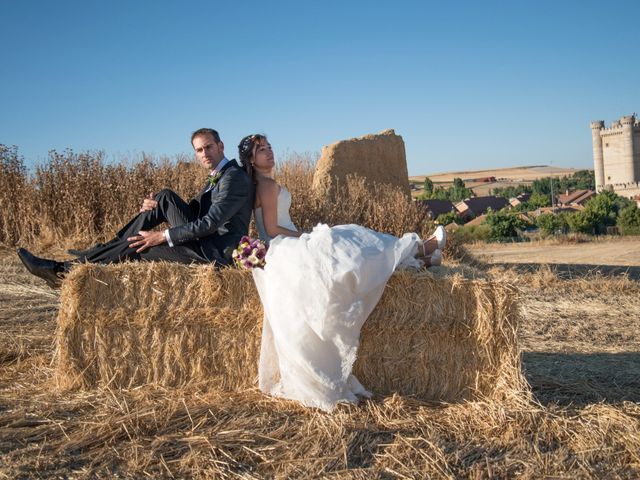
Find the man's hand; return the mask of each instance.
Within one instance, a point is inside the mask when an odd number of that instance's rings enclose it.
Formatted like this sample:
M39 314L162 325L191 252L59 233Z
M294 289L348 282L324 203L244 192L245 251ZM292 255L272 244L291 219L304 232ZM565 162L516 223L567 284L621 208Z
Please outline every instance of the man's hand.
M144 212L152 210L156 208L158 204L158 203L155 199L154 201L155 194L153 193L149 193L149 194L143 201L142 205L140 209L140 212Z
M163 232L158 232L140 231L139 235L127 238L127 242L128 241L133 243L128 244L130 248L137 248L135 253L140 253L149 248L158 245L165 243L166 241L165 237Z

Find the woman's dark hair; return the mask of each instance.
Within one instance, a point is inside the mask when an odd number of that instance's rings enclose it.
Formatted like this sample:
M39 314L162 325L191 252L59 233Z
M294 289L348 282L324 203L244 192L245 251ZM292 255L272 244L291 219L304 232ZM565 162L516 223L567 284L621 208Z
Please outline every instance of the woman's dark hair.
M238 150L239 158L242 164L243 168L249 176L253 178L253 168L251 160L254 154L255 146L262 141L266 141L267 137L262 134L253 134L247 136L242 139L238 146Z

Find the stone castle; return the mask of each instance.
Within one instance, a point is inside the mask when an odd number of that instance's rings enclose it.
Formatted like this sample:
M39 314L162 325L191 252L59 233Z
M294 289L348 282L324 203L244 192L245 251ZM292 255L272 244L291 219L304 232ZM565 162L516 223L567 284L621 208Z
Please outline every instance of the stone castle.
M621 117L618 121L614 121L609 128L605 128L604 121L591 121L596 191L611 190L627 198L632 198L640 194L640 122L634 114Z

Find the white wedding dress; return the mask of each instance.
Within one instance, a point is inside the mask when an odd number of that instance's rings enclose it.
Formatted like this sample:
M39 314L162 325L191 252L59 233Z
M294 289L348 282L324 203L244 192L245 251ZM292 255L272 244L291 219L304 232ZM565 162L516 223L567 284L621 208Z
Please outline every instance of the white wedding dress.
M318 224L311 233L304 233L299 238L279 236L272 239L267 237L262 220L262 213L258 207L255 213L257 227L262 239L270 242L264 269L253 269L253 276L265 311L259 367L259 387L263 392L276 396L297 400L308 406L330 411L340 402L357 402L357 395L371 396L351 372L356 357L361 327L380 299L387 281L397 267L421 267L421 262L414 257L421 240L417 234L406 234L401 238L376 232L357 225L343 225L330 228L326 225ZM291 197L287 189L281 188L277 201L278 225L295 230L289 215Z

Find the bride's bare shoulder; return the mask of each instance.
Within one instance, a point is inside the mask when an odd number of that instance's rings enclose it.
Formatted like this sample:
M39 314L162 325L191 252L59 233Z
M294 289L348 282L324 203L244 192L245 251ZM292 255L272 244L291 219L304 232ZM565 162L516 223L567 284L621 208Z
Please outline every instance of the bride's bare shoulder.
M269 178L265 178L257 182L256 190L259 196L266 196L264 195L270 196L279 194L280 187L277 182L273 179Z
M280 191L280 187L274 179L270 178L262 178L257 182L256 189L256 202L254 208L260 207L266 203L268 204L276 202Z

